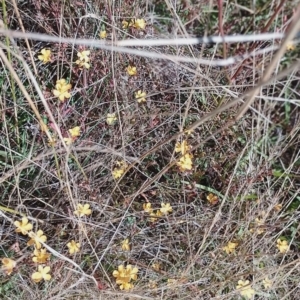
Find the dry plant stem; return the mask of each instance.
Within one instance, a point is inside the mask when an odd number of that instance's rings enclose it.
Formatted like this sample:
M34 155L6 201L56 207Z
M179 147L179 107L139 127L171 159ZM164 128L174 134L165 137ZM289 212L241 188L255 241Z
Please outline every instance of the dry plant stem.
M269 20L265 27L262 29L262 33L264 33L268 30L272 23L275 18L279 12L286 1L287 0L281 0L280 4L278 6L272 16ZM232 77L231 80L234 80L239 74L243 68L244 67L243 62ZM254 50L254 48L255 50L259 43L260 42L256 42L250 47L249 52L255 51Z
M15 0L13 0L13 4L15 12L16 12L17 18L23 33L25 33L25 30L23 24L22 19L20 15L19 10L18 8ZM29 53L30 55L31 60L34 70L35 75L37 76L37 71L36 66L32 53L29 43L27 38L25 38L25 42Z
M223 0L218 0L218 8L219 6L218 14L219 30L220 33L222 38L224 39L223 21ZM223 55L226 60L227 57L227 49L225 41L223 41Z
M276 66L286 51L287 44L295 37L300 29L300 5L299 5L295 14L292 22L288 32L281 46L268 66L264 75L260 82L263 84L269 80ZM255 97L259 91L260 87L256 87L249 96L248 98L243 105L238 113L236 118L237 120L241 118L251 105L254 101Z

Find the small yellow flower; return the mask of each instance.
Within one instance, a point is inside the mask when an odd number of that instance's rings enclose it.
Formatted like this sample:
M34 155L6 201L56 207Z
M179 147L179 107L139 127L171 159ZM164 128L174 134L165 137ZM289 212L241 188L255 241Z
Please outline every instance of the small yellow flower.
M263 281L264 288L266 289L270 289L271 288L273 283L272 282L271 280L266 277Z
M130 251L129 239L126 239L121 242L121 247L123 251Z
M38 55L38 59L42 61L44 63L50 62L51 60L51 50L46 49L42 49L40 53L42 54Z
M181 157L177 163L177 164L179 167L181 171L185 171L193 169L192 168L192 156L193 158L192 154L188 153L187 153Z
M215 195L211 193L207 196L207 200L213 205L217 204L218 200L218 197Z
M3 257L2 262L3 265L1 269L8 275L10 275L15 267L16 265L16 261L13 260L9 258L4 258Z
M145 29L146 25L146 23L144 19L136 19L134 22L134 24L132 26L137 29L141 29L141 30Z
M188 144L186 140L182 141L181 143L177 142L179 143L176 143L175 148L175 152L177 153L181 152L182 155L185 155L191 148Z
M149 203L144 203L143 206L143 210L148 213L152 213L153 210L151 206L152 206L152 204L148 202Z
M162 202L161 205L160 212L165 215L167 215L167 214L172 212L172 208L170 204L171 203L166 203L166 204Z
M32 259L33 261L33 262L37 263L42 264L46 263L49 258L50 258L50 254L49 253L48 254L46 249L35 249L34 251L34 255Z
M37 283L44 279L46 281L50 280L51 279L51 275L47 273L51 272L50 271L50 267L48 266L44 267L42 266L38 266L38 272L33 273L31 279L36 283Z
M150 215L150 222L155 223L159 218L163 216L163 213L159 210L155 211L157 212L152 212L148 215Z
M69 137L67 138L63 138L66 144L67 145L71 145L73 142L73 138Z
M32 230L33 227L31 223L29 223L28 219L25 217L23 217L20 223L20 221L16 221L15 220L14 225L17 227L15 231L18 233L20 232L24 235L27 235L30 230Z
M129 26L129 22L124 20L122 22L122 27L123 29L127 29Z
M133 288L133 284L129 282L132 280L137 280L137 278L138 268L134 267L133 269L131 265L127 265L125 269L124 265L119 265L118 268L118 270L113 271L113 276L116 277L116 283L121 286L120 287L121 290L128 290Z
M108 113L107 116L106 123L109 125L113 125L117 119L116 114L117 113Z
M36 233L32 232L29 232L29 237L31 238L27 243L28 246L35 245L36 249L41 249L41 242L46 242L47 238L44 234L43 236L43 232L42 230L38 230Z
M135 66L133 66L129 65L126 70L127 70L127 73L131 76L137 75L137 70Z
M101 30L99 34L99 35L101 39L105 39L107 36L107 34L106 30Z
M290 43L289 41L286 47L287 51L292 51L296 49L295 44L295 42L294 44L291 40Z
M90 67L89 60L90 62L89 54L90 56L90 52L89 50L85 50L77 53L78 59L77 61L76 59L76 64L79 65L80 68L84 68L89 69Z
M284 253L288 252L289 249L289 245L287 241L285 240L278 239L277 242L277 248L279 249L280 253Z
M158 272L159 270L160 272L160 263L153 263L152 266L153 269Z
M151 289L156 289L158 287L157 282L153 281L154 280L149 280L148 287Z
M72 87L72 85L67 83L65 79L61 79L56 82L55 88L53 91L54 96L58 97L60 101L64 102L65 98L67 99L71 97L71 95L69 92L69 91Z
M67 244L67 246L69 249L69 253L72 254L79 252L80 248L80 243L77 243L73 240Z
M81 136L80 135L80 128L79 126L75 126L74 128L68 130L72 138L77 137Z
M143 92L140 90L139 89L137 93L135 93L135 98L136 98L138 103L146 102L146 98L145 98L147 94L145 93L147 92Z
M263 228L259 228L261 227L265 224L264 223L262 219L258 218L256 218L255 221L255 225L257 228L255 229L253 228L249 231L253 233L254 232L256 232L258 235L264 233L265 230Z
M124 175L125 170L121 168L121 169L116 168L112 171L112 175L114 179L118 179L118 178L122 177L123 173Z
M92 212L91 208L90 210L90 205L88 204L83 204L85 205L79 204L77 206L77 210L74 211L74 214L80 217L87 216L91 214Z
M227 246L223 247L222 250L223 250L228 254L229 254L235 251L235 249L238 245L238 243L230 242L228 242Z
M241 296L246 297L244 298L248 299L252 298L255 293L255 290L251 288L251 286L249 280L243 281L244 280L239 280L237 285L236 288L239 292Z

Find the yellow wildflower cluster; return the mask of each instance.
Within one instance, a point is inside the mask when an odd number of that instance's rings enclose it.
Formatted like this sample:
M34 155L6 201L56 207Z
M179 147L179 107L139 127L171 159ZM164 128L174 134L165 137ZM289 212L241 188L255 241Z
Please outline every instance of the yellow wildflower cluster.
M289 245L287 241L285 240L278 239L277 242L277 247L281 254L282 253L287 253L289 249Z
M68 243L67 246L69 248L69 252L70 254L74 254L78 252L79 252L81 244L80 246L80 243L77 242L73 240L70 240L72 241Z
M107 37L107 33L106 30L101 30L99 34L99 36L101 39L105 39Z
M134 76L137 75L137 68L134 66L129 65L126 70L127 70L127 72L130 76Z
M75 126L75 127L68 130L70 136L65 138L64 139L64 140L67 145L71 145L80 135L80 128L79 126Z
M51 60L51 50L47 49L42 49L40 53L40 55L38 55L38 59L42 61L44 63L50 62Z
M39 230L36 232L31 231L33 227L26 217L23 217L21 221L15 221L14 224L16 227L15 231L24 235L29 235L30 239L27 243L28 246L34 246L33 259L32 257L33 262L40 264L46 264L50 257L50 253L47 253L46 249L42 248L42 243L45 243L47 239L42 230ZM44 267L40 265L38 267L38 271L33 273L31 277L33 281L37 283L43 280L49 280L51 279L50 271L49 265ZM11 272L12 269L8 270Z
M156 222L158 219L159 218L172 212L172 206L169 204L171 203L161 203L161 208L158 210L157 210L154 212L152 208L152 204L149 202L143 204L143 210L150 215L150 222Z
M193 162L192 161L193 156L190 152L189 154L190 149L191 151L191 147L192 146L188 145L187 141L184 141L180 143L176 143L175 148L175 152L177 153L181 153L182 156L180 157L178 162L176 163L178 167L179 165L180 170L184 172L185 171L192 170L192 166Z
M146 102L146 96L147 96L146 92L139 90L135 93L135 98L136 98L138 103L141 103Z
M257 232L255 233L259 235L265 232L264 228L263 230L264 222L261 218L256 218L255 221L255 225L254 223L253 228L250 229L251 234L252 233Z
M91 214L92 212L91 208L90 210L90 205L88 204L83 204L85 205L79 204L77 206L77 210L74 211L74 214L80 217L87 216Z
M222 249L228 254L229 254L235 251L235 249L238 245L238 243L232 242L229 241L227 245L228 246L223 247Z
M127 265L125 269L124 265L119 265L118 268L118 270L113 271L113 276L116 277L116 283L119 285L121 290L129 290L133 288L133 283L132 285L131 280L137 280L137 278L138 268L134 267L131 266L133 265Z
M144 19L131 19L131 21L127 22L129 21L123 20L122 23L122 28L124 29L128 29L126 28L132 27L137 29L144 30L146 26L146 23Z
M15 267L16 267L16 261L13 260L9 258L4 258L1 260L3 265L1 269L2 269L2 271L6 273L8 275L10 275Z
M90 55L90 51L88 50L84 50L82 51L77 53L78 59L77 61L76 59L76 64L81 68L89 69L90 67L90 63L89 65L90 60L89 55Z
M109 125L113 125L116 121L117 120L116 113L108 113L107 116L106 123Z
M130 251L130 245L128 237L127 239L123 240L121 243L121 247L123 251Z
M214 205L218 203L218 197L215 195L211 193L207 196L207 200L211 203L210 204Z
M61 79L56 81L55 89L53 91L54 96L59 98L60 101L64 102L64 100L69 98L71 97L71 93L70 95L69 91L72 87L72 85L68 83L67 83L65 79Z
M126 169L128 166L126 162L124 161L117 161L116 163L117 165L118 166L114 168L112 172L112 175L114 179L118 179L119 178L124 174Z
M246 299L250 299L254 296L255 292L255 290L251 288L251 286L249 280L243 281L245 280L239 280L237 285L236 288L239 292L241 296L245 297Z

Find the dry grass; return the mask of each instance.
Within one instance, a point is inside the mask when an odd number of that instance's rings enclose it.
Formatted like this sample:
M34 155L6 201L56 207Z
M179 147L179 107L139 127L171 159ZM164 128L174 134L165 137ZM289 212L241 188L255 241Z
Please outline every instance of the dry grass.
M90 47L91 70L81 70L74 64L78 51L88 48L76 44L9 38L0 35L1 54L0 83L1 122L0 149L1 231L0 256L17 260L17 266L9 277L1 270L0 285L0 299L243 299L235 289L239 280L249 280L257 294L252 299L297 299L299 292L299 190L300 186L299 119L299 45L276 60L276 50L266 52L224 67L167 60L164 55L201 58L214 62L270 47L285 49L279 40L251 43L211 44L147 47L133 47L142 53L151 52L161 55L158 59L125 53L116 47L113 51ZM133 1L18 1L2 1L1 13L8 29L39 33L55 37L97 40L102 25L108 34L107 40L177 38L193 35L246 34L253 32L291 32L289 26L298 1L290 1L281 6L278 1L262 1L253 8L241 0L238 5L227 1L222 8L223 26L219 23L218 8L203 0L198 3L157 0L153 2ZM32 247L27 246L27 237L15 232L14 222L25 214L37 229L42 229L48 238L45 246L51 254L51 281L35 284L30 275L38 269L32 258ZM131 291L121 292L112 274L120 264L130 264L139 268L138 277ZM176 165L175 143L186 139L192 147L194 168L189 172L181 173ZM52 94L56 80L67 78L72 84L72 98L61 104ZM153 222L142 207L148 201L158 210L162 202L171 204L173 212ZM121 22L135 17L144 18L148 24L145 30L123 29ZM58 143L54 148L49 147L47 135L39 127L42 118L57 135ZM81 135L69 148L62 139L73 126L81 126ZM79 203L90 203L92 215L79 219L73 213ZM122 159L129 165L122 179L115 180L111 172ZM36 58L42 48L52 49L52 63L43 64ZM76 255L69 255L67 244L72 240L80 241L81 249ZM286 254L280 253L275 243L279 238L288 241L290 248ZM139 105L134 96L139 89L147 92L147 102ZM114 126L106 125L106 115L115 112L118 119ZM234 252L227 255L223 249L230 242L239 243ZM128 76L125 69L129 64L137 67L138 76ZM121 241L130 239L130 251L121 251ZM272 287L266 290L262 283L265 278L272 280ZM206 197L211 193L217 196L216 203L210 203ZM195 129L190 136L182 133L187 127ZM264 77L271 63L271 78ZM240 114L243 103L248 110Z

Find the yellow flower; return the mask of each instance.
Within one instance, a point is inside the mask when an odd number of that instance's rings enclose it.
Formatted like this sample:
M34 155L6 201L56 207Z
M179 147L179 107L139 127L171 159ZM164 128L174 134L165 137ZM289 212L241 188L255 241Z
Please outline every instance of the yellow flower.
M157 210L154 214L154 212L152 212L148 215L150 215L150 222L154 222L153 223L157 221L158 219L158 218L162 217L163 214L162 214L161 210Z
M133 284L129 282L132 280L137 280L137 278L138 268L134 267L133 269L131 265L127 265L125 269L124 265L119 265L118 268L118 270L113 271L113 276L116 277L116 283L121 286L120 287L121 290L128 290L132 288L133 288Z
M66 144L67 145L71 145L73 142L73 138L69 137L68 138L64 138L64 140Z
M3 258L2 261L3 267L2 265L2 270L8 275L10 275L12 273L13 269L16 265L16 261L13 260L9 258Z
M124 174L125 170L121 168L121 169L116 168L112 171L112 175L114 179L118 179L119 178Z
M105 39L107 36L107 34L106 30L101 30L99 34L99 35L101 39Z
M126 70L127 70L127 73L131 76L133 76L137 74L137 70L135 66L131 66L129 65Z
M50 271L50 267L48 266L44 267L42 266L38 266L38 272L33 273L31 277L34 282L37 283L44 279L46 281L50 280L51 279L51 275L47 273L51 272Z
M117 119L116 114L117 113L108 113L107 116L106 123L109 125L113 125Z
M88 50L83 50L85 51L78 52L77 55L78 56L78 60L76 60L76 64L79 65L80 69L81 68L85 67L83 68L89 69L90 67L89 60L90 62L89 54L90 56L90 51Z
M182 156L179 160L179 162L177 162L177 164L179 167L181 171L191 170L192 168L192 156L193 158L192 154L186 153L186 154Z
M213 205L217 204L218 200L218 197L215 195L211 193L207 196L207 200Z
M287 241L285 240L278 239L277 242L277 248L279 249L280 253L285 253L289 250L289 246Z
M80 128L79 126L75 126L74 128L68 130L72 138L80 136Z
M67 97L67 99L71 97L71 95L69 92L69 91L72 87L72 85L67 83L65 79L61 79L56 81L55 89L53 91L54 96L58 97L60 101L62 101L63 102Z
M222 250L223 250L228 254L229 254L235 251L235 249L238 245L238 243L230 242L228 242L227 246L223 247Z
M31 223L29 223L28 219L25 217L23 217L20 223L20 221L16 221L15 220L14 225L17 227L15 231L18 233L20 232L24 235L27 235L30 230L32 230L33 227Z
M170 204L171 203L166 203L166 204L162 202L161 205L160 212L165 215L167 215L167 214L172 212L172 208Z
M121 247L123 251L130 251L129 239L126 239L121 242Z
M239 292L241 296L245 297L246 299L250 299L255 294L255 290L251 288L251 286L249 280L243 281L244 280L239 280L237 285L236 288Z
M124 20L122 22L122 28L125 29L129 27L129 22Z
M182 155L185 155L191 148L188 144L186 140L182 141L181 143L177 142L179 143L176 143L175 148L175 152L177 153L181 152Z
M255 219L255 224L258 228L256 228L256 229L255 231L253 227L250 231L251 233L252 231L252 233L256 231L256 232L258 235L264 233L265 230L263 228L259 228L260 227L264 225L264 223L262 219L258 218Z
M38 59L42 61L44 63L50 62L51 60L51 50L46 49L42 49L40 53L42 54L38 55Z
M141 30L145 29L146 23L144 19L136 19L134 22L134 24L132 26L137 29L143 29Z
M266 277L263 281L264 288L266 289L270 289L272 286L272 281Z
M50 254L46 252L48 251L45 249L35 249L34 252L34 257L32 258L33 262L37 263L42 264L46 263L50 256Z
M136 98L138 103L146 102L146 98L145 98L147 94L145 93L147 92L143 92L140 90L139 89L137 93L135 93L135 98Z
M77 253L80 249L80 243L77 243L73 240L67 244L67 246L69 249L69 253L72 254Z
M159 271L160 269L160 263L154 263L153 262L152 267L155 271Z
M91 214L92 212L91 208L90 210L90 205L88 204L83 204L85 205L79 204L77 206L77 210L74 211L74 214L80 217L82 217L86 215L87 216Z
M152 213L153 209L151 208L152 204L148 202L149 203L144 203L143 206L143 210L148 213Z
M35 245L36 249L41 249L41 242L46 242L47 238L44 234L43 236L43 232L42 230L38 230L36 233L32 232L28 232L30 233L28 234L31 239L29 240L27 244L28 246Z
M296 49L295 44L295 42L294 44L291 40L290 43L289 41L286 47L287 51L292 51Z

